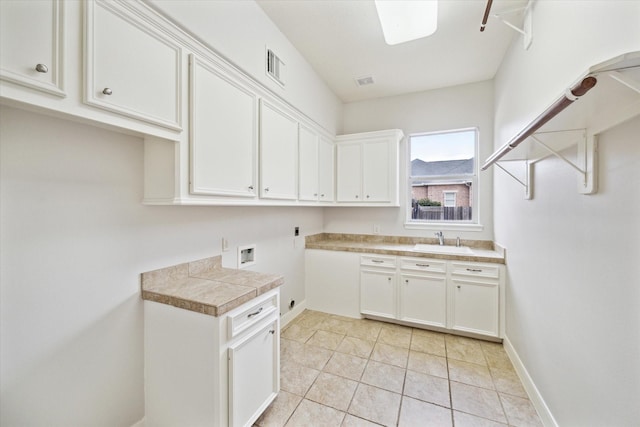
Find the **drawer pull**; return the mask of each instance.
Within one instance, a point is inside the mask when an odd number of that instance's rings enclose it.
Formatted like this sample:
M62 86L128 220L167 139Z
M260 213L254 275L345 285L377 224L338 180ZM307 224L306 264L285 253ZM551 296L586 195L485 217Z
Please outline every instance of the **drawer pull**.
M113 94L113 93L112 89L108 88L104 88L102 92L105 95L109 96Z
M269 333L273 335L274 333L275 335L275 330L270 330Z
M40 73L48 73L48 67L44 64L38 63L35 68L36 71Z
M377 264L384 263L384 261L382 260L377 260L373 259L375 260L370 260L374 263L379 263Z
M472 272L480 272L484 271L482 269L478 269L466 268L467 271Z
M419 263L415 264L416 266L421 267L428 267L431 265L427 264L420 264Z
M260 307L257 311L249 314L248 315L247 317L250 318L257 315L263 311L263 307Z

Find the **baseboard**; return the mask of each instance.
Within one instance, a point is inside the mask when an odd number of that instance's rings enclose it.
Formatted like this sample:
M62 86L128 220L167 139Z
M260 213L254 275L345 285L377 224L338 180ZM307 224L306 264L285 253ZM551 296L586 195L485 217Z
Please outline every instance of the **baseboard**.
M145 419L144 417L139 421L137 422L133 425L130 427L145 427Z
M283 328L306 309L306 300L297 304L294 308L290 310L286 313L282 314L280 320L280 325L281 329Z
M503 342L503 346L517 373L524 387L542 422L545 427L558 427L557 423L539 391L510 341L506 335L505 336Z

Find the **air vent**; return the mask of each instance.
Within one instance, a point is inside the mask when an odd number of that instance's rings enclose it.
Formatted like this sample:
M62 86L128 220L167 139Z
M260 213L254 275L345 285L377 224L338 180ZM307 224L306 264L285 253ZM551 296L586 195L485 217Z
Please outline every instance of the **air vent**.
M373 77L371 76L366 76L358 78L355 79L356 83L358 86L362 86L371 85L375 83Z
M269 76L282 86L284 86L284 63L271 49L267 48L266 53L266 72L268 76Z

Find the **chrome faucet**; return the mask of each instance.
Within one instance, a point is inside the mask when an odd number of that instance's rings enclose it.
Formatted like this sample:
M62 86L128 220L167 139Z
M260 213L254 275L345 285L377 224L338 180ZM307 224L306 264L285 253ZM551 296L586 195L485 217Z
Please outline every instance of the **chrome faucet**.
M444 246L444 236L442 231L440 231L435 233L439 240L439 245Z

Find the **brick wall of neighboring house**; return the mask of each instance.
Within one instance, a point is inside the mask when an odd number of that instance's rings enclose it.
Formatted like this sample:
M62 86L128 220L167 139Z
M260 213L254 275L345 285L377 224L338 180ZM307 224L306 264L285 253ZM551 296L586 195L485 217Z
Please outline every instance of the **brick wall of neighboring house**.
M472 206L472 193L467 185L463 184L451 184L449 185L440 185L418 186L414 186L412 189L412 198L418 200L426 197L433 201L437 201L444 205L444 197L443 193L449 191L456 191L456 207L465 207Z

